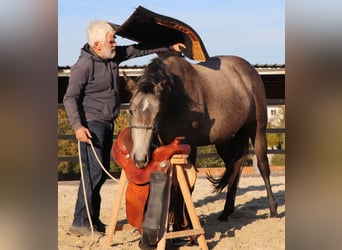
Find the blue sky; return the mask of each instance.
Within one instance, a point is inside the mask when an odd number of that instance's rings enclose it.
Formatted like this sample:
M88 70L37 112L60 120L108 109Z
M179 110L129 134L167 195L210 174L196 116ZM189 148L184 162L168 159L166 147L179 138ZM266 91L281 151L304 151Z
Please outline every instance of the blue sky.
M285 64L285 0L225 0L207 1L185 0L162 1L154 0L139 1L131 0L122 1L106 0L93 1L85 0L58 0L58 66L72 66L78 58L81 48L86 42L86 28L91 20L102 19L115 23L122 24L134 12L135 8L140 5L154 12L181 20L193 28L200 36L210 56L219 55L235 55L243 57L253 64ZM145 65L156 55L125 61L120 65ZM135 42L118 37L117 41L119 45L130 44Z

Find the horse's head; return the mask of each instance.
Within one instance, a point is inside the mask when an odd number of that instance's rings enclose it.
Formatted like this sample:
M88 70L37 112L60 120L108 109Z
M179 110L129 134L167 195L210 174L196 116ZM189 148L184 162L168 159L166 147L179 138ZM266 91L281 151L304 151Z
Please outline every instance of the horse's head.
M161 96L167 77L164 73L166 73L159 67L163 66L161 59L155 60L149 65L147 67L143 76L136 83L130 78L128 78L124 73L124 78L126 81L128 87L132 94L132 97L130 101L130 110L129 125L131 129L131 135L133 143L133 146L131 154L132 159L138 168L142 168L146 167L150 159L152 141L158 137L158 130L159 114L161 107Z

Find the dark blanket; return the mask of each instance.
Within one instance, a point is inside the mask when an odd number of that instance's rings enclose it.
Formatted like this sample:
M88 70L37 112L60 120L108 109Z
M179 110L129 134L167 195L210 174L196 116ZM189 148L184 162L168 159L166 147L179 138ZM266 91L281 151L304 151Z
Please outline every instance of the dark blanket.
M134 41L146 43L157 43L170 45L175 43L180 42L186 45L186 49L182 51L184 55L191 59L199 61L205 61L209 56L201 39L194 29L193 29L188 25L183 22L173 18L155 13L143 7L139 6L129 18L121 25L111 23L117 31L117 35L127 38Z

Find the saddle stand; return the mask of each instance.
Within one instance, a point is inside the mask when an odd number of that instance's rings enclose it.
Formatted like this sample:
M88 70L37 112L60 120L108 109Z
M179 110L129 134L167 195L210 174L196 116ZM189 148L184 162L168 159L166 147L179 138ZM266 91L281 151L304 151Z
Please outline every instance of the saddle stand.
M201 226L200 222L195 210L195 207L192 201L189 186L189 181L184 173L184 168L189 167L188 159L188 155L184 154L174 154L170 160L171 166L169 170L169 178L167 190L167 203L164 208L161 229L161 237L157 246L157 250L166 250L166 240L169 239L178 238L188 236L196 236L200 249L207 250L208 248L204 235L204 230ZM170 181L176 179L179 185L191 221L193 226L193 229L171 232L168 231L168 217L167 219L170 203L170 196L172 181ZM114 202L114 206L112 212L109 225L106 231L107 239L107 245L111 246L114 235L116 231L127 230L132 228L129 224L119 225L117 224L119 211L122 204L122 200L126 189L127 179L125 171L122 169L120 180Z

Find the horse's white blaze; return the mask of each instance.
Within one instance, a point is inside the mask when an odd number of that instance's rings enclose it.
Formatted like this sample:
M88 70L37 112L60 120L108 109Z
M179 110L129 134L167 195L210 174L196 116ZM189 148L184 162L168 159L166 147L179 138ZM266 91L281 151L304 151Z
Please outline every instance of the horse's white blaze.
M150 103L146 98L143 102L142 111L146 111L146 110L150 105Z

